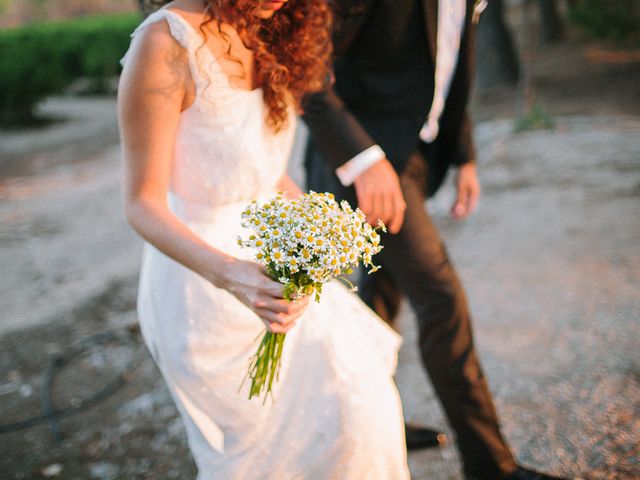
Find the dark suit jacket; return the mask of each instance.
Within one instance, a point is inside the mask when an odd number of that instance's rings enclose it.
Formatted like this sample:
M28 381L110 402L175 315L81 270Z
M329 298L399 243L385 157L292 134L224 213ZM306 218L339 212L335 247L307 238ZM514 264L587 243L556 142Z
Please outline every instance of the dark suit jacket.
M397 171L401 172L412 152L419 147L429 164L429 193L434 193L442 181L450 165L458 165L475 160L471 125L466 111L466 107L473 76L474 42L474 26L471 22L474 0L467 0L466 16L457 65L441 117L438 138L431 144L420 143L418 134L428 114L433 96L438 9L437 0L335 0L334 62L335 81L329 82L325 90L308 96L305 100L303 119L309 128L312 142L327 163L334 169L373 144L380 144ZM410 22L423 22L424 30L407 27ZM423 31L423 39L416 38L416 30ZM413 31L413 37L406 35Z

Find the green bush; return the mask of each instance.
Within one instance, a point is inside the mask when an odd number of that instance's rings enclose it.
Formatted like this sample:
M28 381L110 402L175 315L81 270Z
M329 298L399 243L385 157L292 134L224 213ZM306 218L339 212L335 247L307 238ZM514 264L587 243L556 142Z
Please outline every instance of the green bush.
M37 102L49 95L59 93L75 79L83 77L89 78L98 87L105 85L107 80L120 72L119 60L128 48L130 34L140 21L139 16L134 14L120 15L105 15L59 22L36 24L0 31L0 125L4 125L27 122L33 118L33 109Z
M524 114L517 119L514 126L514 130L516 133L521 132L540 129L551 130L555 128L553 120L549 114L538 101L535 101L527 110Z
M582 27L591 37L612 40L617 42L630 43L636 45L640 44L640 2L636 0L578 0L570 11L570 17L572 21Z

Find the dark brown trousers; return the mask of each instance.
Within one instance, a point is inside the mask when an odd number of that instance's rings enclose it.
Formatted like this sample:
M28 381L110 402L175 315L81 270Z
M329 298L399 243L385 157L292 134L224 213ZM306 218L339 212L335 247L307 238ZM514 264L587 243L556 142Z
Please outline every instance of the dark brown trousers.
M463 289L436 228L425 207L427 166L424 158L416 152L400 176L401 186L407 205L403 227L397 235L384 235L383 240L384 249L374 260L384 267L373 275L364 275L360 290L362 298L387 321L392 320L402 294L407 297L417 317L419 332L419 348L423 362L456 437L466 473L484 479L496 479L515 469L515 462L511 452L500 432L493 401L474 346L470 315ZM318 189L318 165L308 164L310 187ZM343 188L335 183L331 184L337 194L353 201L353 192Z

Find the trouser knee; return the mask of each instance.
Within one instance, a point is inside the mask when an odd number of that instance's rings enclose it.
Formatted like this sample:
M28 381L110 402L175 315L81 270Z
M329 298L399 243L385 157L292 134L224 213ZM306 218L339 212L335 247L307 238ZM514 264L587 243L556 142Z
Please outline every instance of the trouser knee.
M470 321L467 302L465 294L457 280L440 284L437 288L431 288L422 293L417 302L413 305L417 316L421 334L425 329L425 333L433 329L441 331L466 329Z

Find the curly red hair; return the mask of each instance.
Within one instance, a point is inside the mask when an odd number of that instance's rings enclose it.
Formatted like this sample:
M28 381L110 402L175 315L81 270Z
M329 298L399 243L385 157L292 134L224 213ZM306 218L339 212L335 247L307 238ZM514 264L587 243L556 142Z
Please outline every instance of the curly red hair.
M277 131L287 123L289 105L293 104L298 112L302 110L301 103L305 94L322 89L330 74L330 57L332 52L331 33L331 10L327 0L289 0L269 19L261 19L254 13L260 0L205 0L206 6L205 14L207 18L199 28L206 38L206 24L217 23L220 34L220 24L228 24L238 31L246 45L253 51L256 87L262 88L264 102L268 108L267 123ZM158 6L170 2L161 0L150 0L152 4Z

